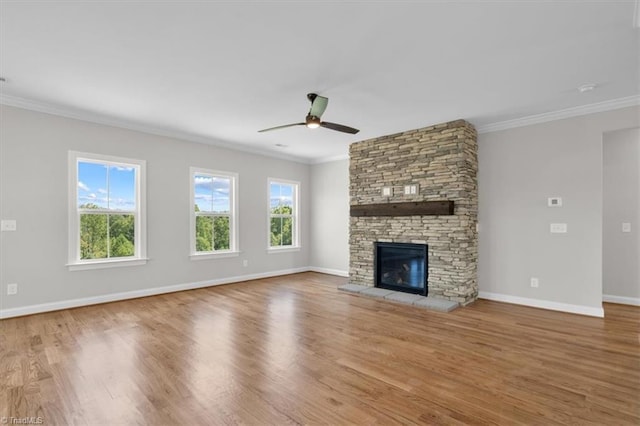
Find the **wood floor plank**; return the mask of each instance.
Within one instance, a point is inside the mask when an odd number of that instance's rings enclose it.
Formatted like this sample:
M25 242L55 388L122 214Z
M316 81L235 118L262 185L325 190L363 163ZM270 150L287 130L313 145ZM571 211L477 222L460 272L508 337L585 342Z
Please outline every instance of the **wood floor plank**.
M41 417L46 425L280 424L459 424L550 425L559 424L640 425L640 307L604 304L606 318L593 318L481 300L450 313L435 312L340 292L335 288L346 279L315 273L303 273L10 319L0 321L0 416L11 418Z

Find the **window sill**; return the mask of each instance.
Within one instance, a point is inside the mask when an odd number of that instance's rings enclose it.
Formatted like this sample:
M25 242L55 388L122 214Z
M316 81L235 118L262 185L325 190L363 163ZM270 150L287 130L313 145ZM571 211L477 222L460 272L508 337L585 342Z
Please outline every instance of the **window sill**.
M120 267L124 267L145 265L149 259L147 258L135 258L131 259L104 260L88 262L84 263L71 263L66 265L69 271L74 271L87 270Z
M270 254L280 253L299 252L301 248L300 246L285 246L283 247L271 247L267 249L267 253Z
M226 252L214 253L191 254L189 259L193 261L206 260L236 257L240 255L240 251L224 251Z

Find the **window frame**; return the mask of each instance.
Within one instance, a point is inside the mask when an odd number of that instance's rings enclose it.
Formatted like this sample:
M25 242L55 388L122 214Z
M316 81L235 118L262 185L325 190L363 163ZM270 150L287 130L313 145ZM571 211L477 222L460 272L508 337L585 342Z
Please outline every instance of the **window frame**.
M74 151L68 151L68 158L68 261L67 266L69 271L143 265L147 263L146 206L146 161L142 160L99 154ZM117 210L100 213L104 214L134 214L134 256L126 257L95 259L80 259L80 217L82 213L78 206L78 169L80 161L101 164L107 166L123 166L132 167L136 170L134 183L136 207L134 211L121 211Z
M198 167L189 167L189 173L190 203L189 207L190 227L190 246L189 255L191 260L203 260L230 257L237 257L240 253L239 249L238 226L238 185L239 177L237 173L210 169ZM216 213L206 214L202 214L202 216L218 217L225 216L229 216L229 249L200 252L196 252L196 219L197 215L194 208L195 204L195 193L194 180L196 174L229 179L230 180L229 203L231 211L227 214Z
M267 253L279 253L295 251L299 251L301 247L300 232L299 208L300 204L300 182L286 179L268 177L267 182ZM271 221L272 217L289 217L289 215L282 215L280 214L272 216L271 209L271 184L277 184L292 185L293 189L292 193L293 201L292 205L293 209L293 213L290 217L293 219L292 234L292 244L284 246L271 246Z

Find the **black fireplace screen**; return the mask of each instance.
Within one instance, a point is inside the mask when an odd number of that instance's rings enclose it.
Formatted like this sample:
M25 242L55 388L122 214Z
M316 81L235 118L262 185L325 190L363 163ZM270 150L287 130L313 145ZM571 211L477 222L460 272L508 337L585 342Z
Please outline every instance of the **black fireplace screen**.
M428 244L392 243L375 242L375 286L382 288L410 293L420 294L426 296L428 292Z

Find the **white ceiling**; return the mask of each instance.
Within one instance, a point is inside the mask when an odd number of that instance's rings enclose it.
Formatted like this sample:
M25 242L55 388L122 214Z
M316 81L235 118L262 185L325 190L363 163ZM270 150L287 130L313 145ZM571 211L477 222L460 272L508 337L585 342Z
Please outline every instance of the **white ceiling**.
M537 114L639 95L639 30L634 27L635 1L370 1L237 1L233 2L195 1L0 1L0 75L7 80L0 88L4 99L19 99L118 120L193 140L227 144L261 152L268 151L310 162L345 155L352 142L461 118L480 126ZM331 99L323 119L362 129L356 136L323 129L311 130L301 126L268 133L256 133L261 128L302 121L310 106L305 95L312 90ZM588 82L599 85L595 91L581 93L575 88Z

